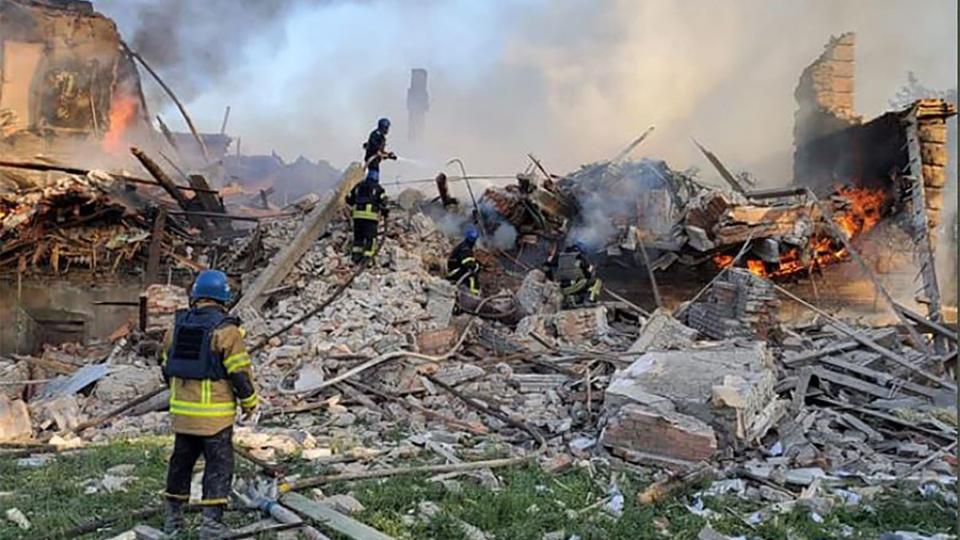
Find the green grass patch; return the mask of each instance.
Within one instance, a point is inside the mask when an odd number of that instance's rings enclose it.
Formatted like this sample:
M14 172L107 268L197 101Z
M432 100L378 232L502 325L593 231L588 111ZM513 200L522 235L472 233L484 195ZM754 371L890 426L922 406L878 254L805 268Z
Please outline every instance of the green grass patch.
M462 540L465 536L460 524L464 522L504 540L541 540L545 533L563 531L565 540L576 533L583 540L695 539L707 520L692 513L684 506L694 488L658 505L641 507L634 503L637 491L647 485L644 479L621 474L618 484L625 498L624 514L617 519L604 512L598 502L607 496L608 476L575 469L560 475L546 475L534 465L495 470L500 482L494 489L469 476L460 476L453 487L412 476L327 485L322 489L328 494L351 492L366 508L356 518L400 540ZM84 449L76 454L60 455L42 467L23 467L14 460L0 460L0 491L13 493L0 499L0 509L19 508L33 524L33 530L25 532L0 516L0 539L59 537L76 526L99 518L124 516L111 527L81 538L109 538L142 522L160 528L162 515L140 521L129 516L129 512L160 504L172 437L153 437ZM855 507L835 507L818 523L812 519L810 510L799 507L751 527L742 518L764 507L763 503L728 497L705 499L705 506L714 512L709 524L720 533L751 538L875 538L886 531L905 530L925 533L950 532L956 513L942 501L921 499L916 489L904 488ZM101 478L109 468L123 463L135 466L126 492L84 494L83 482ZM230 513L228 521L235 526L252 523L257 515ZM238 459L238 477L252 474L251 467ZM424 501L432 502L435 512L426 517L420 508ZM199 516L188 518L195 525Z
M26 467L18 465L16 460L0 459L0 492L12 492L12 496L0 498L0 508L19 508L33 524L29 531L23 531L4 518L0 523L0 538L11 539L62 535L79 525L96 519L117 516L128 512L162 504L161 494L164 488L166 467L172 439L155 437L113 443L108 446L82 449L77 452L56 456L43 467ZM85 494L83 484L87 479L100 479L109 468L125 464L133 465L135 469L129 475L137 478L125 486L126 492L107 493L102 490L97 493ZM117 534L136 525L137 520L121 519L113 529ZM84 538L102 538L110 536L101 532ZM158 524L161 520L155 519L151 523Z

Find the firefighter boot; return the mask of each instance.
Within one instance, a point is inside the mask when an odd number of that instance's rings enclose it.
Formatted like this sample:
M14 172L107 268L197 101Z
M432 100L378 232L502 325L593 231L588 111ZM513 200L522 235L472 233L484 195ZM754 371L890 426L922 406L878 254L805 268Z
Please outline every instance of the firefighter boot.
M199 540L212 540L217 539L228 534L230 530L222 521L224 509L222 506L212 506L203 508L201 525L198 530L198 536Z
M180 501L167 500L165 506L164 532L168 535L172 536L177 534L183 529L185 524L183 508L183 503Z

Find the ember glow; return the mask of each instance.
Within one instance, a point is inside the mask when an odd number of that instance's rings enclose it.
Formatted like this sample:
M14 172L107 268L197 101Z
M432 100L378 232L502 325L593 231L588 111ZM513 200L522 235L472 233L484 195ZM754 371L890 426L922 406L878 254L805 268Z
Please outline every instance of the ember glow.
M137 109L137 100L130 96L122 94L114 97L112 101L109 116L109 129L103 138L101 146L104 151L111 154L115 154L124 151L124 137L135 116Z
M845 260L848 256L848 252L841 241L833 238L827 230L822 233L812 235L808 244L804 248L794 247L782 252L778 262L770 263L752 256L747 257L745 261L746 268L755 275L776 278L789 276ZM833 220L847 236L851 240L869 231L880 221L886 194L883 190L876 190L854 187L839 187L836 194L849 201L849 206L842 211L834 211ZM733 264L735 256L727 254L718 254L713 257L714 264L719 268L724 268Z

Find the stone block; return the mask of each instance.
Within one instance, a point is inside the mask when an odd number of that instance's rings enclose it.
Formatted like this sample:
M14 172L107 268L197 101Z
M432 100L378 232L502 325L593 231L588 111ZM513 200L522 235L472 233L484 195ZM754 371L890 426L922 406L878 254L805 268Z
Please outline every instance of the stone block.
M942 188L945 186L947 178L945 168L941 166L931 165L922 165L922 172L925 186L929 188Z
M105 377L97 383L94 394L100 400L110 403L128 401L145 394L163 384L160 367L117 366Z
M642 353L652 350L682 349L693 345L698 331L688 327L677 320L667 311L658 308L641 329L639 337L627 351Z
M925 143L921 145L921 158L924 165L946 166L948 161L948 155L946 146L944 144L934 143Z
M535 269L528 272L516 294L517 301L525 314L530 315L555 313L559 311L562 300L562 294L557 284L547 278L541 270Z
M945 123L935 123L924 121L918 127L918 135L921 142L926 143L934 143L945 144L947 141L947 131Z
M664 413L650 410L644 407L630 404L623 407L611 418L603 431L601 438L602 444L614 451L623 450L620 454L630 459L647 458L654 462L663 460L671 462L683 461L692 463L710 459L717 450L717 441L713 430L708 424L694 417L677 413Z
M457 342L459 335L456 328L452 327L448 327L438 330L422 331L417 337L417 343L419 351L424 354L431 355L442 354L448 352Z
M556 314L553 319L558 337L569 342L575 342L600 338L609 334L610 330L607 318L607 311L605 307L595 307L562 311Z
M0 442L7 442L21 440L30 438L32 434L32 427L30 415L26 404L21 399L11 400L5 396L0 395Z

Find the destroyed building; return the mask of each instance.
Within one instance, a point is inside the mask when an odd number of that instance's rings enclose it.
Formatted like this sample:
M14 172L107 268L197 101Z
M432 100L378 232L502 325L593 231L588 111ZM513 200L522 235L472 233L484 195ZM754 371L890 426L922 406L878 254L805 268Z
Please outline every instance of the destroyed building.
M285 166L317 172L307 159L286 165L278 156L228 156L226 137L176 138L177 145L210 146L216 158L265 181L239 187L211 185L203 174L181 170L156 147L131 151L138 173L91 170L34 159L26 152L0 169L10 187L0 192L0 289L4 311L0 312L0 409L0 441L27 444L23 455L170 430L157 353L175 311L186 306L191 275L211 265L226 270L239 296L231 310L243 319L269 424L235 430L242 458L292 492L331 483L408 473L413 458L420 473L464 473L496 485L495 469L533 461L550 474L573 468L641 471L662 483L677 480L673 472L706 469L719 478L708 489L737 485L744 496L770 504L757 523L807 499L845 500L855 487L874 487L904 480L937 487L957 480L943 450L956 436L956 416L945 406L955 402L956 330L936 315L893 304L899 322L875 328L856 324L791 292L801 276L851 260L859 240L884 221L907 216L915 237L928 242L946 157L939 129L954 110L941 100L923 100L865 123L854 115L852 101L853 35L843 35L802 75L798 90L797 167L793 185L764 191L731 174L715 154L700 147L731 189L712 188L658 160L627 160L649 131L615 157L561 176L550 174L538 159L508 187L487 189L477 201L452 201L442 174L440 206L415 190L399 193L370 268L352 265L348 252L352 231L343 198L364 175L361 163L350 165L327 190L278 209L267 201ZM537 268L551 251L573 238L585 241L604 262L629 269L615 284L657 289L688 270L708 279L680 283L678 297L652 303L623 297L578 309L561 310L561 290ZM483 227L484 298L465 310L456 286L446 280L446 261L455 240L443 227L443 220ZM22 2L16 8L100 20L83 2ZM323 476L284 477L283 460L325 468ZM783 315L791 302L816 315L798 323ZM85 290L58 290L58 283L83 281ZM281 495L278 502L294 506L295 496Z
M11 0L0 3L0 64L3 68L0 90L0 156L40 154L72 158L91 141L109 151L116 150L125 129L144 130L150 124L134 62L123 52L120 36L113 21L94 11L91 3L82 1Z

